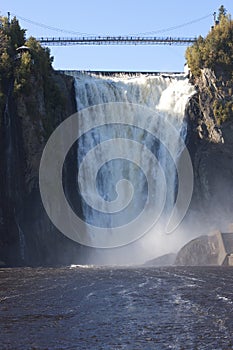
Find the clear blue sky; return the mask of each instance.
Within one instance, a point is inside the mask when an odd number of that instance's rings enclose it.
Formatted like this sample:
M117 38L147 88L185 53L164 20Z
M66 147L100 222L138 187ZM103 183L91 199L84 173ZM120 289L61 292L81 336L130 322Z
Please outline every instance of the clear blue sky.
M233 0L213 0L209 1L201 0L192 1L182 0L158 0L78 0L56 1L42 0L38 1L14 0L8 0L0 7L1 15L7 15L8 11L21 17L51 26L77 32L101 35L122 35L157 31L189 22L211 14L223 4L233 16ZM73 47L57 47L51 48L51 52L54 57L54 68L61 69L102 70L137 71L182 71L185 62L184 55L185 47L163 46L75 46ZM203 20L178 29L156 34L156 36L191 36L206 35L213 23L213 17L211 16ZM27 36L73 36L70 34L57 32L34 25L20 19L21 26L27 29Z

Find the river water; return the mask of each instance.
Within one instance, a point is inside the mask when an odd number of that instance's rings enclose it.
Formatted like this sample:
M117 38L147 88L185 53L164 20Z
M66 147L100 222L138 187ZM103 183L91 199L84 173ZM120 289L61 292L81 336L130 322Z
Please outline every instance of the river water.
M233 349L233 276L231 268L211 267L169 267L163 268L145 267L110 267L73 266L64 268L24 268L0 269L0 349L112 349L186 349Z

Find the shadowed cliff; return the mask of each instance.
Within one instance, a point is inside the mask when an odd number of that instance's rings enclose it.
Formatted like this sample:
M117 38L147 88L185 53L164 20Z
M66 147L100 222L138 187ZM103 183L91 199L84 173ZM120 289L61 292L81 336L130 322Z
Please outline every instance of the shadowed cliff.
M232 45L233 31L233 23L230 17L226 14L226 10L221 7L219 11L218 21L206 38L200 37L197 42L191 47L187 49L186 56L190 70L190 79L196 88L196 93L191 99L187 107L188 123L188 136L187 143L193 162L195 184L192 205L193 213L198 213L195 220L194 214L195 228L200 233L208 232L211 229L219 229L224 231L232 221L233 203L233 102L232 94L233 88L233 67L232 63L233 55Z
M66 264L76 261L78 256L80 262L80 246L69 240L59 233L51 223L42 205L39 189L38 174L41 155L47 140L54 129L66 118L76 111L76 107L73 78L55 72L51 65L52 60L48 50L42 48L32 37L25 43L25 31L20 28L18 22L15 18L8 24L6 19L1 18L2 26L0 30L1 39L0 50L1 61L0 66L0 106L1 110L0 131L0 259L8 265L43 265ZM71 197L76 183L75 172L71 170L76 168L77 155L74 147L69 154L69 161L65 162L64 173L64 186L67 191L67 195ZM22 45L27 46L17 50Z

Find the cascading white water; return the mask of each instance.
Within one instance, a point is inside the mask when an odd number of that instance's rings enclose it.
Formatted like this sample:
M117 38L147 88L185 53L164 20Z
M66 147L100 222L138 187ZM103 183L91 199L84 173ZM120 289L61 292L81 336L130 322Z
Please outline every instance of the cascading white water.
M92 128L93 108L85 113L91 113L87 120L90 131L81 137L78 144L78 162L82 169L79 184L82 190L83 204L83 213L86 222L97 227L107 227L109 231L109 240L111 240L111 232L112 228L123 225L138 216L145 204L148 195L147 176L153 179L153 192L152 196L155 203L154 211L162 205L165 196L165 211L169 212L174 204L176 193L176 166L166 150L171 150L177 161L183 147L181 140L186 138L185 107L189 97L193 94L194 90L185 76L181 74L171 75L141 75L126 74L106 76L77 72L75 79L76 98L78 111L91 106L104 105L98 108L98 112L103 114L103 118L107 123L110 116L114 119L114 113L130 114L132 104L148 107L155 112L155 117L151 118L147 113L143 114L140 109L140 128L130 125L108 125ZM105 141L119 138L133 140L147 147L158 158L158 164L153 163L148 155L132 146L126 148L124 142L118 146L114 143L108 143L104 151L96 146ZM126 153L130 157L120 157L109 160L116 147L125 149L119 154ZM95 161L101 165L99 169L90 161L85 162L85 158L93 147ZM172 133L172 129L164 128L160 118L172 124L177 130L176 134ZM121 184L121 195L117 197L117 183L123 179L129 180ZM148 131L148 125L156 131L157 140ZM104 106L111 102L110 113ZM165 174L166 182L166 189L163 184L164 179L161 168ZM99 237L94 235L92 230L93 241L98 241ZM128 182L130 182L134 189L133 195ZM118 198L118 209L113 205ZM144 163L141 171L137 165ZM159 140L163 140L164 147ZM97 197L102 197L103 201Z

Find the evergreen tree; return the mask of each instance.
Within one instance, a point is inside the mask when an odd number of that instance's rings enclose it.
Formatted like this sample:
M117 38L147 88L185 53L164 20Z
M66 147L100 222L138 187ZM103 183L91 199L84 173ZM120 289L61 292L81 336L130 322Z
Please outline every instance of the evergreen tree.
M227 11L223 5L221 5L218 11L219 11L218 16L218 21L221 21L222 17L225 17L227 13Z
M226 15L226 10L222 5L219 10L219 17L220 19L219 24L214 27L209 33L206 38L199 37L197 41L190 47L186 51L186 57L188 65L190 68L193 75L196 76L200 75L201 69L204 68L209 68L215 71L219 68L230 76L232 75L233 71L233 21L231 21L230 17Z

